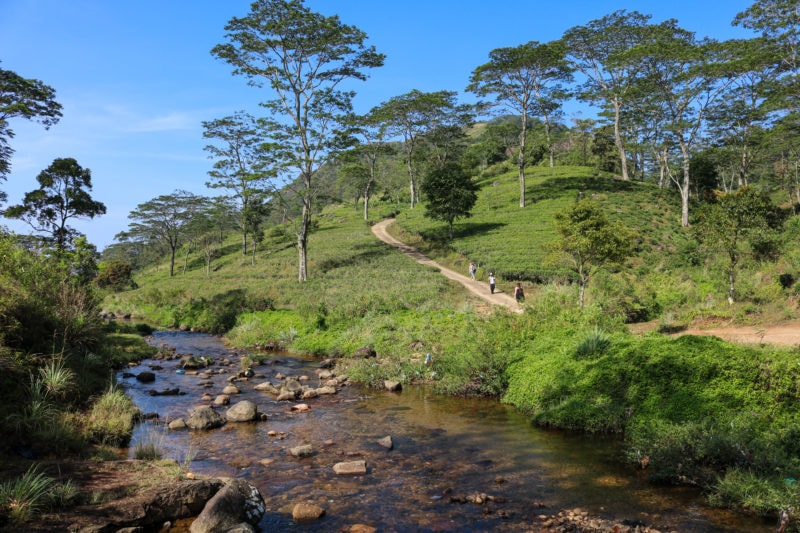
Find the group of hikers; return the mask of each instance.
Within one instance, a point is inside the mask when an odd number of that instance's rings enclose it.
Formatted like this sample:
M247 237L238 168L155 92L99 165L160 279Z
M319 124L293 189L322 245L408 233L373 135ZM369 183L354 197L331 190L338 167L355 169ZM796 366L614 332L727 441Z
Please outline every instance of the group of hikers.
M522 303L525 297L523 289L520 282L517 283L514 289L514 298L518 303ZM488 278L490 293L494 294L496 287L496 279L493 272L489 272ZM472 280L476 281L477 268L474 263L469 263L469 273Z

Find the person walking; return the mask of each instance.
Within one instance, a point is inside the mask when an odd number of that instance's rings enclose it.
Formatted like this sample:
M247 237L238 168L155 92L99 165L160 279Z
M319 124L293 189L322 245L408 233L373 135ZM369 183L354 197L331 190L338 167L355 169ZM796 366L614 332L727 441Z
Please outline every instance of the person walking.
M523 289L520 282L518 282L514 290L514 296L518 304L523 302L525 298Z
M474 263L470 263L469 266L469 272L472 280L475 281L476 279L476 274L477 268Z
M494 294L495 289L496 285L496 280L494 274L490 272L488 280L489 280L490 294Z

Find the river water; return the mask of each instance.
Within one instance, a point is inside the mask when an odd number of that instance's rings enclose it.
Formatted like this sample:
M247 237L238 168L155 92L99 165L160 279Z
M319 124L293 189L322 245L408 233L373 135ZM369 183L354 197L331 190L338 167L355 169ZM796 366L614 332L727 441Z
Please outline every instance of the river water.
M305 412L292 412L290 402L276 402L271 395L253 390L254 385L269 380L276 384L275 374L310 377L309 385L317 387L317 360L278 354L254 369L257 376L237 384L242 392L230 402L248 399L256 403L268 420L250 423L231 423L213 431L168 431L163 423L186 416L191 407L203 404L202 394L220 395L229 377L239 371L238 353L227 349L217 337L197 333L155 332L152 343L174 347L178 354L211 355L216 361L231 360L230 367L215 365L210 368L227 370L209 380L178 373L179 361L145 361L128 372L135 374L157 364L155 383L143 384L132 378L119 378L142 411L158 413L160 419L138 425L129 454L140 440L155 440L168 457L173 457L197 474L245 478L260 489L268 508L260 524L261 531L346 531L351 524L368 524L383 532L428 531L536 531L540 525L539 515L556 515L560 510L579 508L601 518L642 523L664 531L697 532L774 532L775 523L706 507L697 491L685 488L649 485L640 472L621 465L619 441L597 436L567 434L533 427L527 419L510 407L493 400L442 397L423 387L406 387L399 393L363 389L354 385L344 386L337 394L303 401L311 408ZM323 517L311 523L295 524L292 520L292 507L301 501L325 508ZM366 475L342 476L334 474L333 464L364 459L368 468ZM289 453L290 447L311 444L314 455L297 459ZM152 396L149 391L180 388L178 396ZM376 442L389 435L395 447L387 450ZM483 493L488 497L485 503L473 503L474 495Z

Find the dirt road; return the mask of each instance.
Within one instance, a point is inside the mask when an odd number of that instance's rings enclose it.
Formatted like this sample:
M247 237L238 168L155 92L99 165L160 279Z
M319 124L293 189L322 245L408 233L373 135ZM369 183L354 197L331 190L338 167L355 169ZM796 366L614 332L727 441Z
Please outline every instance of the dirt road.
M474 281L469 277L444 267L429 258L411 246L405 244L388 234L387 227L393 223L395 219L386 219L372 226L372 232L379 239L395 247L400 251L420 263L439 269L444 276L461 284L477 296L494 305L502 306L516 313L521 313L524 311L512 296L496 289L494 294L490 293L488 282Z
M800 323L793 322L760 327L756 326L726 326L704 327L693 326L674 335L683 335L687 334L717 336L726 341L747 344L771 344L775 345L800 346ZM387 219L372 226L372 232L379 239L395 247L402 252L420 263L439 269L444 276L461 284L477 296L491 304L502 306L516 313L520 313L524 311L511 295L496 290L494 295L489 292L488 283L481 281L474 281L467 276L441 266L418 251L413 247L399 241L388 234L387 227L393 223L395 219ZM632 333L643 333L655 327L652 323L650 328L644 325L632 325L631 329Z

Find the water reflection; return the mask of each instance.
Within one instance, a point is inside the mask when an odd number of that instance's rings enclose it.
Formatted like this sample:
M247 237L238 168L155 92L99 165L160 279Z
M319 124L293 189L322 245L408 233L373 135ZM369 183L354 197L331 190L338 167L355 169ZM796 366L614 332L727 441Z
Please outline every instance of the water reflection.
M638 520L665 531L714 532L772 531L770 523L704 507L698 494L688 489L650 486L639 473L619 467L619 445L612 439L567 434L535 428L514 409L489 400L449 398L435 395L425 388L408 387L401 393L365 390L346 385L338 394L305 401L312 408L306 412L293 412L289 402L276 402L271 395L253 390L253 386L281 373L292 376L308 375L316 386L316 360L277 356L266 365L255 367L256 377L239 385L242 392L231 401L249 399L268 417L265 422L229 424L215 431L167 431L162 423L185 415L207 393L217 396L239 368L237 355L212 336L174 332L157 332L153 343L173 346L179 354L212 355L217 361L230 360L230 367L214 365L213 369L227 371L204 381L197 376L176 373L178 361L162 362L155 384L142 384L131 378L123 379L141 410L158 412L161 422L140 425L133 443L156 433L169 456L190 464L190 470L201 474L245 477L259 488L267 501L268 511L260 525L264 531L333 531L357 523L369 524L383 531L535 531L538 515L578 507L605 518ZM314 503L326 509L323 518L310 524L294 524L291 519L292 507L300 501ZM336 476L332 465L351 460L366 460L368 473L360 476ZM292 457L290 448L310 443L314 455L302 458ZM181 396L150 396L149 390L160 390L179 387ZM395 446L389 451L376 441L390 435ZM490 500L479 504L469 502L472 495L484 493Z

